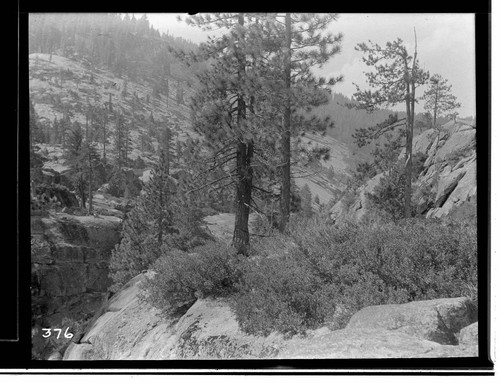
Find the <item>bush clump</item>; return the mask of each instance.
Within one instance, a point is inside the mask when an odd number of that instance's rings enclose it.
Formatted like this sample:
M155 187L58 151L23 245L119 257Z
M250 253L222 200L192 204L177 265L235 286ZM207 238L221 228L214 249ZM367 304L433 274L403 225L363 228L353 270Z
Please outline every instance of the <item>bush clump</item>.
M282 258L270 257L261 259L256 262L248 262L242 265L243 271L238 286L238 293L234 298L232 305L241 329L247 333L266 336L275 331L290 335L301 333L310 328L315 328L323 324L327 315L334 310L331 291L323 286L323 282L320 276L310 272L298 259L292 256Z
M310 219L296 215L291 219L288 236L280 235L275 238L265 238L255 241L248 257L239 257L233 249L219 242L210 242L195 249L193 253L168 250L152 265L153 275L144 283L145 297L154 306L168 313L182 313L200 297L226 297L242 330L248 333L265 336L275 331L288 335L303 334L307 330L327 326L331 329L343 328L354 313L369 305L398 304L412 301L450 297L469 296L477 302L477 245L476 226L451 219L445 220L408 219L376 226L351 223L332 225L324 217L314 216Z
M143 285L145 299L153 306L166 313L173 314L189 307L199 298L212 297L222 297L230 295L236 292L235 288L239 273L237 265L242 258L237 257L234 249L220 242L211 241L194 249L191 254L180 250L167 251L153 263L151 270L153 271L152 276L148 278Z
M263 258L244 266L234 305L236 316L243 330L253 334L266 335L273 331L292 334L326 325L333 329L343 328L351 316L362 308L371 305L405 303L410 301L473 295L477 284L477 240L474 226L452 224L444 225L441 221L413 219L371 227L352 224L333 226L317 219L292 223L290 227L290 233L295 245L286 256Z

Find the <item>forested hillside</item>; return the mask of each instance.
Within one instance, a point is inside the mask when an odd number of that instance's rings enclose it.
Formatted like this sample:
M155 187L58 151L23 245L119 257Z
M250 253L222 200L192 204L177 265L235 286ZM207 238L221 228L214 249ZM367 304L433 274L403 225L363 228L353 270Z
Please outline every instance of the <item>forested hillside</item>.
M164 34L153 28L145 16L137 20L134 16L104 13L100 14L61 14L31 14L29 26L29 53L41 53L54 54L81 62L90 70L97 68L106 68L120 77L127 77L133 80L142 80L155 82L160 82L164 76L170 76L176 80L186 81L193 78L192 73L169 53L170 48L175 48L190 52L196 50L196 45L185 39Z

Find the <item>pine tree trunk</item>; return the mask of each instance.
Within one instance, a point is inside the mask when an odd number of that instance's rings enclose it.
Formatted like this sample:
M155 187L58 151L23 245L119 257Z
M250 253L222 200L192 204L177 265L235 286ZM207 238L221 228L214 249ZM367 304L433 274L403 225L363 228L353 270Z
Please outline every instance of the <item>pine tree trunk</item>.
M237 180L235 202L235 223L232 244L236 249L239 254L247 254L247 249L249 242L249 237L248 222L250 209L252 182L253 171L250 165L253 157L253 143L240 141L237 145L236 150L236 164ZM246 117L246 104L244 98L240 95L237 102L237 123L239 129L243 121ZM245 58L242 54L243 57L239 57L239 75L242 76L245 71ZM238 19L239 25L244 25L244 15L240 13Z
M92 214L93 210L93 199L92 190L93 174L90 149L88 152L89 170L89 174L88 185L89 183L88 190L88 215Z
M435 97L435 101L433 113L433 128L436 129L437 113L438 105L438 94L436 93Z
M404 210L404 218L411 218L412 180L412 175L413 169L412 165L413 159L412 157L413 143L414 117L415 113L415 83L411 82L407 87L409 97L407 97L407 130L405 164L405 187Z
M235 224L233 236L233 245L236 249L238 253L246 255L249 242L249 235L248 224L250 209L253 171L250 165L253 157L253 143L239 143L237 149L236 167L237 165L238 178L236 190L235 207Z
M291 18L290 13L287 13L285 17L286 30L285 65L284 73L285 87L285 91L288 92L286 102L283 119L282 146L282 171L280 207L281 213L281 219L279 227L279 231L282 233L285 231L289 221L290 211L291 187L291 182L290 178L291 174L290 164L291 114L291 103L290 99L291 81Z
M107 134L106 127L107 119L108 118L104 117L103 126L103 162L106 163L106 139Z
M80 185L79 190L80 188L81 205L82 209L85 209L86 207L86 201L84 183L83 175L84 174L80 175Z
M407 84L406 110L407 114L406 121L406 139L405 162L405 181L404 204L404 217L408 219L411 215L411 190L412 168L412 138L413 132L411 120L411 111L410 90L410 86L411 85Z

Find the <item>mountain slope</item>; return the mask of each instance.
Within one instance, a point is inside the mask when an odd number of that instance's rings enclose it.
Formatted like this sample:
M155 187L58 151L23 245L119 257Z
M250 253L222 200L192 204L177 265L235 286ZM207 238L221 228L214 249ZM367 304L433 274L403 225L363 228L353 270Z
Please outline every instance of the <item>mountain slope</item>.
M200 137L190 128L188 100L195 90L182 83L185 103L177 103L176 87L170 86L168 90L163 90L157 98L153 96L153 84L144 81L138 82L120 78L108 71L97 69L92 72L82 62L55 55L34 53L29 56L30 74L30 95L36 112L40 119L43 133L50 143L39 145L49 160L44 165L45 171L53 171L64 174L69 168L63 159L63 151L60 144L56 143L54 121L59 121L68 116L73 124L77 121L83 128L86 123L86 111L90 108L107 110L107 126L109 137L106 146L106 157L112 162L116 155L114 137L117 122L113 120L113 111L121 111L130 130L131 146L129 156L132 161L142 158L146 164L145 172L154 161L162 129L167 125L173 130L176 140L183 141L189 137ZM345 179L352 164L352 155L346 145L328 135L324 136L308 134L302 138L301 146L309 148L318 147L326 147L330 149L330 159L313 165L302 160L293 168L295 180L299 188L309 184L313 196L317 195L321 203L325 204L345 187ZM102 156L104 151L103 138L97 135L97 147ZM151 150L145 149L142 141L146 135L151 141Z

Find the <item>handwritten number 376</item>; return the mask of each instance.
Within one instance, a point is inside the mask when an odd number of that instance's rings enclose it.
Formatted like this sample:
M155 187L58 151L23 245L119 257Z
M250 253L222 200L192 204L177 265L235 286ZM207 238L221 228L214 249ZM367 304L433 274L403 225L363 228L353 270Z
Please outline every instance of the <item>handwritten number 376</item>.
M47 338L51 336L52 335L52 331L57 332L57 339L59 339L62 332L62 329L55 328L55 329L46 328L42 328L42 331L45 331L45 334L42 335L42 337ZM67 327L64 333L64 337L68 339L71 339L73 336L73 334L67 331L69 330L69 327Z

